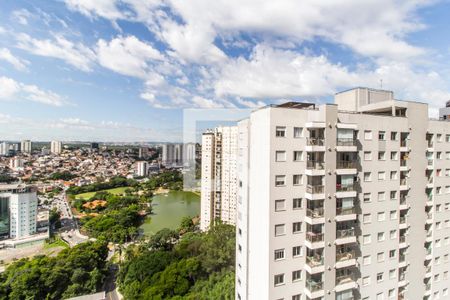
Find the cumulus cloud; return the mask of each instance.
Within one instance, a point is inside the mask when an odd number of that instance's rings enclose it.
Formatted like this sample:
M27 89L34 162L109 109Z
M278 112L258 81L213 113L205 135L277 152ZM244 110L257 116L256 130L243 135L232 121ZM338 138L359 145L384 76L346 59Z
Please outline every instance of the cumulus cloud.
M27 61L22 59L15 56L11 53L9 49L5 48L0 48L0 60L3 60L13 65L16 69L20 71L24 71L27 70L27 65L30 63Z
M60 59L73 66L74 67L83 71L91 71L93 61L95 60L95 53L88 47L80 43L74 43L61 36L56 35L53 39L39 39L33 38L27 34L22 33L17 36L17 47L36 55Z
M13 79L4 76L0 76L0 100L7 100L11 101L18 100L23 100L23 99L32 101L53 106L62 106L68 103L63 97L58 94L51 91L41 89L35 85L30 85L18 82Z
M124 75L133 76L143 78L147 77L147 73L149 72L149 62L154 60L159 61L164 59L163 55L149 44L141 41L134 36L129 36L125 37L119 36L108 42L102 39L98 41L96 50L98 61L102 66Z

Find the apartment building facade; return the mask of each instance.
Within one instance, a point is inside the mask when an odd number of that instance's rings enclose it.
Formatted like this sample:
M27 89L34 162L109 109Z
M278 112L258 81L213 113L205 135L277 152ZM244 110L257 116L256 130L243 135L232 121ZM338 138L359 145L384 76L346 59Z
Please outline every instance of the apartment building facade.
M448 299L450 261L450 206L450 123L429 120L427 104L394 100L393 92L363 88L357 88L336 94L335 103L316 106L312 104L291 103L259 109L238 124L238 183L236 267L236 299L310 300L327 299L345 300L350 299L376 300L389 299Z
M236 220L237 190L237 126L224 126L205 132L202 136L202 155L201 178L201 202L200 225L201 230L207 230L216 219L228 224L235 224Z

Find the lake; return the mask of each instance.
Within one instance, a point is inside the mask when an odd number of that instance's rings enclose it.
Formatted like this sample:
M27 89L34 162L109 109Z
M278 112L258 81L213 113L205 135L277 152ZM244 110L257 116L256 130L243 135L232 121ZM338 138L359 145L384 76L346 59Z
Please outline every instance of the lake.
M200 214L200 197L192 192L176 191L171 191L167 194L154 195L152 203L153 207L153 214L148 216L145 222L141 227L143 230L145 235L149 236L164 228L174 229L178 228L183 217L188 216L193 217Z

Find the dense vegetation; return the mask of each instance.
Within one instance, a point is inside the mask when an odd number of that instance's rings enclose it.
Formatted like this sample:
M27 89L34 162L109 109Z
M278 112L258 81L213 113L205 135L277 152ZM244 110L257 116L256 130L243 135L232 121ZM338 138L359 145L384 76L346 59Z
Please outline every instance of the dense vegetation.
M138 185L136 181L132 179L128 179L124 177L117 176L112 178L107 182L100 182L87 185L83 186L74 186L70 187L67 191L68 194L73 194L73 195L82 193L93 192L109 189L120 187L130 187Z
M182 190L183 186L183 180L181 172L177 171L173 170L175 171L166 171L157 175L152 177L146 182L143 185L146 189L153 190L160 187L169 189L174 190Z
M61 180L68 181L72 179L77 177L76 175L71 173L67 171L63 171L65 172L56 172L50 175L49 178L49 179L54 180Z
M87 242L70 249L66 249L59 253L56 257L38 256L32 259L22 259L14 263L7 268L4 273L0 273L0 299L63 299L95 292L101 290L107 273L106 259L108 251L105 243L99 242Z
M234 299L235 230L233 226L221 224L216 225L207 233L195 231L192 221L185 219L179 231L164 229L155 234L148 243L129 247L126 253L126 260L121 266L118 278L120 290L124 295L126 299L170 299L174 300L187 299L197 300L218 299ZM178 232L186 232L180 237Z
M18 179L9 175L5 174L0 174L0 183L11 183L17 181Z
M105 207L98 207L93 210L99 213L98 215L89 215L81 219L82 226L89 236L97 238L102 238L115 243L122 243L130 240L137 236L138 232L138 228L142 221L142 217L141 212L151 212L151 199L144 196L124 196L114 195L103 192L99 192L91 198L98 200L105 200L107 203ZM86 209L81 205L87 200L77 199L74 206L78 209L90 213L93 209Z

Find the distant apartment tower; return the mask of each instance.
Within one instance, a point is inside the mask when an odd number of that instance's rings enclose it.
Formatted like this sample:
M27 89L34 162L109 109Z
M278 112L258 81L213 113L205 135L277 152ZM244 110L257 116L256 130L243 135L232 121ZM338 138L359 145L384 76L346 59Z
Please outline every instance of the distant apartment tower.
M136 172L137 176L147 176L148 174L148 162L144 161L138 161L137 164L137 168Z
M202 135L202 155L201 178L201 207L200 226L201 230L207 230L215 220L220 220L224 223L231 224L235 224L236 220L237 184L237 167L236 163L237 155L237 126L231 126L229 127L219 127Z
M0 155L3 156L7 156L9 151L9 143L5 142L1 142L0 145Z
M51 141L50 150L51 153L54 154L60 154L62 151L62 142L58 141Z
M172 165L176 166L182 164L183 156L183 144L164 144L162 147L162 161L163 165L168 166L172 166Z
M294 103L265 107L251 113L249 118L239 122L238 189L236 267L236 299L263 299L308 300L329 299L344 300L363 299L449 299L450 245L450 123L428 119L428 104L395 100L391 91L357 88L336 94L334 104L321 105Z
M183 162L186 163L191 163L195 162L196 158L196 144L194 143L186 143L185 145L184 143L183 156Z
M18 157L15 157L10 159L10 168L15 171L18 171L23 170L24 166L24 160Z
M18 184L12 184L10 185L0 185L0 238L11 238L20 239L32 235L36 233L37 211L38 201L35 187Z
M21 142L20 151L23 153L31 153L32 149L32 144L30 140L22 140Z

